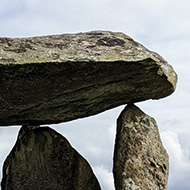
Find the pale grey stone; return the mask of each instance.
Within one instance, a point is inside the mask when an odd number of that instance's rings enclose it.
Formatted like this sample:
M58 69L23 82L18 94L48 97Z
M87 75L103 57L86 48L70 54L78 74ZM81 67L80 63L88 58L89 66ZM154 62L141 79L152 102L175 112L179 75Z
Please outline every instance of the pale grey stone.
M139 108L134 105L128 105L122 112L119 117L117 121L117 131L115 148L114 157L114 166L113 168L116 190L167 190L167 184L169 168L169 160L168 155L162 144L156 122L153 118L142 112Z

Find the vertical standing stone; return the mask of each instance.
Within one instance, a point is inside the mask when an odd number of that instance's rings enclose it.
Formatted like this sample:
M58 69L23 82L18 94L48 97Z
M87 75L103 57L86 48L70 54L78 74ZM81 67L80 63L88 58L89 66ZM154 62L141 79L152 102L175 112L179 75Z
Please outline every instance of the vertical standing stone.
M168 155L162 144L156 122L153 118L147 115L134 105L128 105L122 112L119 117L117 121L117 131L115 148L114 157L114 166L113 170L116 190L166 190L167 188L168 173L169 167Z
M66 139L58 133L52 129L48 127L28 126L23 126L20 131L15 145L10 153L6 159L4 163L3 170L3 177L1 185L3 190L71 190L100 190L99 184L92 170L86 160L75 150L74 150Z

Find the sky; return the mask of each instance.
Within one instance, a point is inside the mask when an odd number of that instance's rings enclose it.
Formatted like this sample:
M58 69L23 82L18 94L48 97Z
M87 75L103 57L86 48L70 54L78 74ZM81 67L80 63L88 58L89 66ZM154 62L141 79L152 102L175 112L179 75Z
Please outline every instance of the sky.
M24 37L68 33L85 32L95 30L106 30L122 32L128 35L145 46L149 49L155 51L165 58L174 68L178 75L178 83L176 91L170 96L159 100L150 100L135 104L149 115L155 118L157 122L163 143L170 157L170 171L168 185L168 190L190 190L190 184L190 103L189 99L190 91L190 76L189 72L190 66L189 62L190 58L190 0L184 0L98 0L94 1L86 0L12 0L0 0L0 37ZM79 153L85 157L92 167L100 183L103 190L114 190L112 171L112 163L116 126L116 120L124 106L119 107L94 116L66 123L50 126L67 138L72 145ZM0 127L0 163L1 169L4 160L14 145L20 125L10 127ZM0 178L2 177L2 173L0 173Z

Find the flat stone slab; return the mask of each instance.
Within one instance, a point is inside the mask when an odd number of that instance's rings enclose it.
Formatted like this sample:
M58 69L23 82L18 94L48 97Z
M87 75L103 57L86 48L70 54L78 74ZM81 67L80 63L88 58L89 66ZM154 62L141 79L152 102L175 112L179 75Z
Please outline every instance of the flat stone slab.
M0 126L28 124L50 124L73 120L79 118L87 117L124 104L143 101L149 99L159 99L167 96L174 92L176 86L177 78L176 74L173 69L162 57L155 53L150 51L125 34L105 31L96 31L87 33L69 34L16 39L6 38L0 38Z

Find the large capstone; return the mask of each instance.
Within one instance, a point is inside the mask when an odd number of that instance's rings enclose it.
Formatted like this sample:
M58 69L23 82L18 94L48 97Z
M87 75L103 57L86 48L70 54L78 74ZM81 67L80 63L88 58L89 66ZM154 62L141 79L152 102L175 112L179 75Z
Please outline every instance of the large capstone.
M48 124L64 122L96 114L123 104L142 101L149 99L159 99L167 96L174 92L176 85L177 77L172 67L160 56L156 53L150 51L140 44L136 42L130 37L122 33L118 33L102 31L95 31L86 33L58 35L16 39L6 38L0 38L0 126L31 124Z
M10 153L6 159L4 163L3 170L3 178L1 184L2 190L100 190L99 184L91 168L87 162L69 143L64 137L52 129L48 127L43 127L31 126L23 126L20 131L15 145Z
M159 134L158 128L155 120L151 117L144 113L138 108L134 105L128 105L122 112L119 117L117 121L117 131L115 147L114 158L114 165L113 170L114 174L114 178L116 190L167 190L167 184L169 168L169 162L168 155L162 144Z

